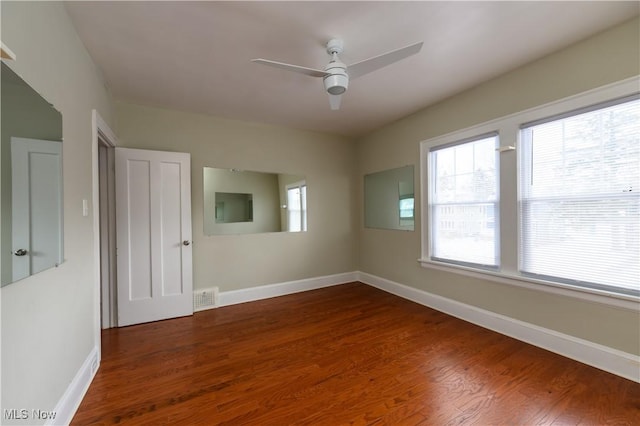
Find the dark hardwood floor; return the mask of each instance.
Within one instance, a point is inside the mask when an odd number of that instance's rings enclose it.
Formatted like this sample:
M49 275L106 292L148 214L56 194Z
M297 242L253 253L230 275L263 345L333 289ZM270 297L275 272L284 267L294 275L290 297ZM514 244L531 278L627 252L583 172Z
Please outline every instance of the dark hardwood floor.
M640 385L402 299L357 282L349 284L201 312L189 317L104 331L102 364L72 423L76 425L104 424L189 425L280 425L297 424L320 425L415 425L473 424L482 425L583 424L640 425Z

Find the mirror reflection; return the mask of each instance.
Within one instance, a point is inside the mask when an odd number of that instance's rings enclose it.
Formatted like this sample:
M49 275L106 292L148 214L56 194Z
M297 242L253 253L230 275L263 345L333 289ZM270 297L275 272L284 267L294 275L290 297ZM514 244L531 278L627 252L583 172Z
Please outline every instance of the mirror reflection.
M415 222L414 173L414 166L407 166L365 175L364 180L364 207L365 215L364 222L366 228L405 230L413 231Z
M60 264L63 258L62 158L62 115L3 62L1 67L1 147L1 229L1 286L6 285Z
M253 198L252 194L237 193L215 192L215 223L222 223L251 222L253 219Z
M274 232L302 232L307 230L306 181L305 176L277 173L272 173L203 167L204 189L204 235L244 234Z

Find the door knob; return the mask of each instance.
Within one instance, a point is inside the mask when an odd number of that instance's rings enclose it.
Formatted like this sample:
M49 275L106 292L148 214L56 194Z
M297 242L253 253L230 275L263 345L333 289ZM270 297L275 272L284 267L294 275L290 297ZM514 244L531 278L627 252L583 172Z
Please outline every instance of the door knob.
M191 242L188 240L184 240L182 244L185 246L189 246Z
M19 256L25 256L27 254L27 250L25 249L18 249L14 251L14 255Z

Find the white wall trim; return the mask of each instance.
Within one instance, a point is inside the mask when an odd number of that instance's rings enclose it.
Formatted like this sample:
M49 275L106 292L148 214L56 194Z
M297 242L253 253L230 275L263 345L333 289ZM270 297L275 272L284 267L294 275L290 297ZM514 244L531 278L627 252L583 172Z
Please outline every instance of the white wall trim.
M338 274L318 277L254 287L244 289L220 292L220 306L226 306L258 300L290 294L322 288L352 282L358 280L358 272L349 272Z
M602 345L522 321L430 293L363 272L358 272L357 277L359 281L387 292L483 327L575 360L633 381L640 383L640 357Z
M59 401L54 408L55 418L49 420L44 424L49 425L68 425L72 420L94 377L97 370L98 356L99 352L97 347L94 347L85 360Z

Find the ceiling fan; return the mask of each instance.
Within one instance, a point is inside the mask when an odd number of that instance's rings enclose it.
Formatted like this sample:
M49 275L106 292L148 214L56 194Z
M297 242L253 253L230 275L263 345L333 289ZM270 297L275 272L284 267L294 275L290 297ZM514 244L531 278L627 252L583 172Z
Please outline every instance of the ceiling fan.
M311 76L323 78L325 89L329 96L329 102L332 110L338 110L340 106L342 95L346 92L350 79L354 79L411 56L419 52L424 42L420 42L376 56L348 66L341 62L337 56L343 52L344 44L342 39L332 39L327 43L326 50L331 58L329 64L322 70L310 68L263 59L253 59L252 62L270 66Z

